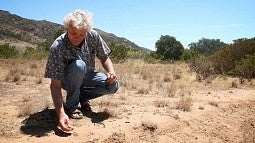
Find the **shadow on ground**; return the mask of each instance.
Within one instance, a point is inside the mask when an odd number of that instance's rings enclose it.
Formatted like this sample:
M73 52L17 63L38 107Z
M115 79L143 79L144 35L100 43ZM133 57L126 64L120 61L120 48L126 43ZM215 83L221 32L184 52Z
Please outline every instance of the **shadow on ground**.
M92 123L99 123L99 124L103 122L103 121L108 119L110 116L110 114L106 112L97 112L85 111L87 112L83 112L83 115L89 118L90 118Z
M54 109L46 109L44 110L30 115L29 117L22 121L22 125L23 124L20 129L23 134L25 134L38 137L47 136L49 132L54 131L55 134L62 137L69 136L69 134L63 132L57 128L58 122L58 118L56 113Z
M72 134L62 132L62 131L57 128L58 122L58 118L56 113L54 109L45 109L45 110L30 115L29 117L22 121L22 125L20 129L23 134L25 134L38 137L46 136L52 131L54 131L55 135L62 137L66 137L71 135ZM90 118L92 123L99 123L99 124L110 117L110 115L106 112L83 112L84 116Z

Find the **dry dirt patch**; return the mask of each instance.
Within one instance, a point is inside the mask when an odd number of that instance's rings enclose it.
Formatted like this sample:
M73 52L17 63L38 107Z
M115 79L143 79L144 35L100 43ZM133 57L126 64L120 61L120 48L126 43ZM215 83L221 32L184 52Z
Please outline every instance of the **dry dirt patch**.
M114 95L108 95L91 101L93 112L88 113L84 113L85 117L81 120L71 120L71 124L75 127L74 131L70 134L64 134L56 128L57 122L57 117L53 108L49 88L50 79L43 79L45 60L40 61L22 60L0 60L1 65L0 70L0 106L0 138L0 142L21 143L33 142L90 143L104 142L108 143L113 142L119 143L140 142L160 142L158 143L178 142L255 142L255 93L254 80L239 85L238 79L226 77L222 78L215 78L209 82L205 81L196 81L196 74L190 71L186 64L146 64L140 61L129 61L124 64L115 64L121 86L120 90ZM232 87L233 82L237 85Z

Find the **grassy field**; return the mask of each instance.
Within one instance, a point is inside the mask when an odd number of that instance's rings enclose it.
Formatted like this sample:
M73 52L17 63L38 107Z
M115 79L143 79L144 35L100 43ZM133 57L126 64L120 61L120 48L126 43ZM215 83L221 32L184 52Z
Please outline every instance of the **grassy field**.
M49 88L50 80L43 77L46 60L10 59L0 59L0 142L19 143L35 142L40 143L50 142L55 143L122 143L149 143L153 142L158 143L185 142L203 142L208 143L235 142L250 143L255 142L255 80L247 81L240 84L238 79L224 76L214 76L201 81L196 74L190 70L187 64L179 62L171 64L147 64L139 60L129 60L122 64L115 64L115 68L121 87L117 93L113 95L106 95L91 101L93 112L85 113L83 119L79 120L75 120L71 119L71 123L75 130L70 134L63 134L56 128L57 122L57 117L53 107ZM103 71L100 65L96 65L99 71Z

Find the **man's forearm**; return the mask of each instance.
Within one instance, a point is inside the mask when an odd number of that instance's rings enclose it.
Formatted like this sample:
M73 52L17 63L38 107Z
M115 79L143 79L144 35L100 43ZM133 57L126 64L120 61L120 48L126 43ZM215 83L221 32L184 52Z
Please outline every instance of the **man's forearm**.
M61 91L61 87L59 87L53 84L51 84L51 92L52 98L56 112L57 112L58 116L62 113L64 113L63 102L62 94Z
M107 72L115 74L114 67L113 69L113 64L109 57L105 60L103 61L101 61L103 67Z

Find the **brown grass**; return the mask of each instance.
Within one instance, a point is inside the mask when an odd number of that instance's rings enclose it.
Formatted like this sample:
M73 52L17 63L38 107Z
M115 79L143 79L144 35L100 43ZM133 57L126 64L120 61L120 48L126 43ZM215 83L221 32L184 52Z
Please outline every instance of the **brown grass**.
M255 111L254 102L254 81L238 84L238 88L234 88L232 80L237 83L238 79L229 77L215 78L211 80L202 79L201 81L196 81L196 73L190 71L186 63L160 64L147 64L140 60L129 60L125 63L121 64L115 64L115 69L121 86L117 93L113 95L107 95L90 101L92 106L93 113L85 113L83 120L76 120L70 119L71 123L75 128L74 132L70 136L63 138L55 137L59 135L52 126L57 120L57 116L55 112L50 94L49 86L50 80L43 78L44 72L45 61L13 60L0 60L1 64L0 73L0 102L2 106L0 108L0 139L9 139L3 142L13 143L12 140L23 143L27 142L27 136L30 142L61 142L66 143L71 141L76 142L150 142L208 142L212 141L219 142L233 142L252 141L254 138L254 116ZM21 126L25 126L29 132L21 133ZM26 122L28 121L38 124L31 127ZM98 70L103 71L99 63L97 63ZM38 122L43 120L45 124L40 126ZM66 94L63 90L63 100L65 100ZM14 83L15 73L17 76Z
M177 102L176 109L178 109L184 111L190 111L193 104L193 101L191 97L183 97Z

